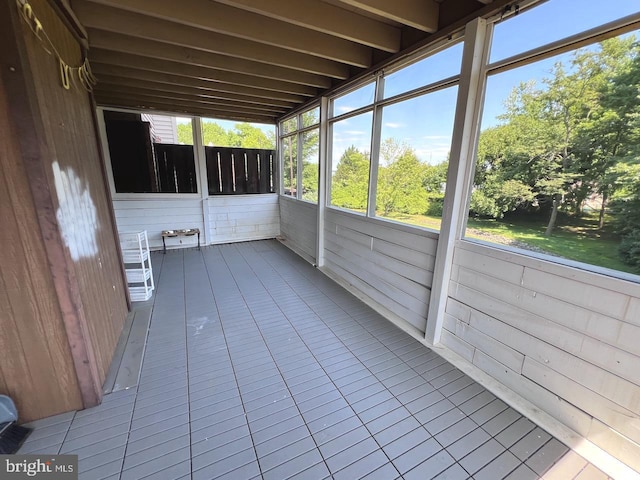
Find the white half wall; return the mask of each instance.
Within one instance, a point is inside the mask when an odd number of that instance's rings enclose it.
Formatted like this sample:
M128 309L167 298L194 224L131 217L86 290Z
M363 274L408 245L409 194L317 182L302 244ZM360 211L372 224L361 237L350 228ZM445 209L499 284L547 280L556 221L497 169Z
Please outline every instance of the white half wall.
M119 233L147 230L149 244L151 249L162 249L162 239L161 234L162 230L176 229L199 228L201 232L201 241L204 245L204 238L202 234L205 230L202 207L202 200L196 196L192 198L176 198L172 199L152 197L144 198L144 194L140 194L140 199L131 200L119 199L114 199L113 203L117 226ZM191 237L166 238L167 248L179 248L197 246L197 236Z
M399 322L407 324L415 330L424 334L434 267L438 234L429 231L333 209L327 209L325 221L325 270L363 295L366 300L371 300L377 310Z
M278 196L274 194L212 196L206 199L184 197L168 198L142 194L136 199L114 199L113 203L118 231L125 232L147 230L151 249L162 249L161 230L176 229L199 228L201 232L201 244L228 243L273 238L280 234ZM167 249L193 247L197 245L197 236L166 238Z
M274 238L280 234L280 217L277 194L255 194L251 195L222 195L210 196L207 200L209 228L209 243L213 244L255 240Z
M317 205L311 203L289 198L286 196L280 196L280 234L285 245L290 248L311 263L315 265L316 259L317 227Z
M640 469L640 286L635 283L467 241L458 241L456 247L441 343L585 438L636 470Z

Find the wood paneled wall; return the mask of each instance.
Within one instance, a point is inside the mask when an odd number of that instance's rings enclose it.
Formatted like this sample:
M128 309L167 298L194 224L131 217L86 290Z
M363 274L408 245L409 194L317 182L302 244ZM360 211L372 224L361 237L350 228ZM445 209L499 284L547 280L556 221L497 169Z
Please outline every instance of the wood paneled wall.
M82 408L82 402L69 346L52 277L48 267L46 254L39 230L37 216L16 140L18 133L11 125L8 115L5 90L0 83L0 220L0 348L1 353L0 370L0 393L7 394L15 399L22 420L27 421L65 411Z
M99 150L91 96L79 84L66 91L61 85L58 60L48 53L18 14L15 1L0 4L0 38L3 48L0 52L0 146L2 174L0 189L2 232L0 236L0 320L2 359L0 363L0 393L9 393L18 403L23 421L93 405L101 401L101 390L128 308L111 203ZM82 63L82 48L53 5L45 0L31 0L33 11L61 56L70 66Z
M94 108L90 96L79 84L65 91L61 86L57 61L43 49L41 44L23 23L23 30L30 65L47 143L52 154L48 171L50 187L61 210L66 203L78 218L72 219L76 235L62 231L62 237L70 243L65 247L83 253L77 258L72 258L86 323L94 351L100 384L104 382L127 312L126 297L119 256L110 211L112 207L106 185L93 116ZM80 65L83 59L80 45L51 6L46 0L30 0L34 10L47 30L47 34L67 63L73 66ZM57 162L60 173L56 171L55 162Z

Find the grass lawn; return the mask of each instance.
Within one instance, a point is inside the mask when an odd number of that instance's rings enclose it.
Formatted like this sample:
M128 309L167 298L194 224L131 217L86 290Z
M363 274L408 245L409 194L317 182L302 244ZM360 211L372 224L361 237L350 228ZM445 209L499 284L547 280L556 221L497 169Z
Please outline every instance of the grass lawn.
M532 250L572 260L630 273L639 274L639 270L623 263L618 256L619 239L609 232L597 230L597 219L593 217L585 217L578 219L559 217L559 225L550 237L543 236L546 226L543 220L533 221L522 219L497 220L469 218L466 236L490 242L515 246L522 248L533 247ZM437 230L440 226L440 218L417 215L408 215L392 214L387 218Z

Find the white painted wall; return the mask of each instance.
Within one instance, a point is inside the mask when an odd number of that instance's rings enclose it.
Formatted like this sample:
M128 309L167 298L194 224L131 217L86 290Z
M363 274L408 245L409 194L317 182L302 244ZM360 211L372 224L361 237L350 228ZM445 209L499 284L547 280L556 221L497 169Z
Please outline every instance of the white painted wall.
M201 245L272 238L279 234L278 197L274 195L247 195L213 196L203 200L195 196L188 198L184 196L173 199L151 195L140 195L138 199L114 199L113 203L118 230L124 232L147 230L151 249L162 249L161 230L174 229L199 228L201 232ZM197 245L197 236L166 238L167 248L175 248L192 247Z
M292 199L286 196L280 196L280 233L286 246L290 248L311 263L316 263L317 223L317 205L299 200Z
M640 469L640 284L466 241L457 242L441 341L446 346L587 439L639 471Z
M370 299L378 310L424 334L427 314L438 235L434 232L332 209L327 209L325 224L325 269Z
M209 225L209 243L225 243L273 238L280 234L280 218L277 194L257 194L252 195L223 195L211 196L206 200L207 204Z
M162 245L161 230L176 229L197 228L201 229L201 241L204 245L203 233L205 228L203 220L202 200L196 196L189 198L177 198L173 199L159 198L157 196L140 194L138 199L127 200L123 199L113 199L117 228L120 233L136 231L147 230L149 244L151 249L161 249ZM197 237L184 237L166 238L167 248L191 247L197 245Z

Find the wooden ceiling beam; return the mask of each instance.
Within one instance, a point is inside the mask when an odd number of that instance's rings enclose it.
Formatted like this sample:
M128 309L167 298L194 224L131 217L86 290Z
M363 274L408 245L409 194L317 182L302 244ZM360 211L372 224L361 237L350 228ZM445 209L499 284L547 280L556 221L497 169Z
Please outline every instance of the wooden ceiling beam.
M227 56L150 40L99 30L90 29L91 47L107 50L133 54L159 59L167 60L221 70L308 85L323 89L331 87L331 80L323 76L277 66L254 62Z
M178 75L170 74L163 72L155 72L136 68L96 63L92 63L93 72L96 76L99 83L103 75L118 77L122 77L139 82L153 82L197 88L206 92L243 95L258 98L282 100L299 104L307 100L306 96L297 95L267 90L263 89L230 84Z
M401 44L401 29L339 7L316 0L280 0L276 1L254 0L215 0L216 2L262 15L271 18L314 30L391 53L399 52Z
M297 103L263 97L240 95L232 93L203 89L195 87L182 85L171 82L162 83L149 80L140 81L136 79L110 75L101 74L99 83L97 87L97 91L106 91L113 90L119 87L143 88L152 91L180 93L202 98L205 99L218 99L250 104L279 107L287 110L295 107Z
M129 97L149 101L153 99L163 102L175 101L186 102L214 108L222 108L239 111L261 114L276 115L283 113L288 109L281 107L251 104L220 99L205 98L188 94L164 91L150 90L144 86L136 87L130 87L119 85L111 85L103 84L100 89L95 91L96 95L112 97Z
M245 122L253 122L271 124L276 124L276 118L270 116L250 115L222 110L193 107L185 107L172 103L164 103L160 102L148 103L143 103L129 99L102 97L96 97L96 101L97 105L103 107L124 108L151 113L164 114L171 114L179 116L188 116L197 115L202 117Z
M139 95L133 96L132 95L107 93L105 94L95 95L96 102L100 104L107 102L112 105L133 106L141 108L145 107L156 108L161 105L166 109L174 109L174 111L187 112L194 114L201 114L201 112L216 112L248 118L273 119L278 117L279 115L266 112L257 112L240 108L227 108L223 106L210 105L180 100L163 99Z
M351 73L348 65L291 51L217 33L204 31L200 29L100 5L87 2L86 0L75 0L74 9L85 27L143 38L224 55L326 76L338 79L347 79Z
M430 33L436 32L438 28L439 10L439 4L434 0L339 0L340 2L379 16L390 19L405 25Z
M174 0L90 0L94 4L100 4L168 21L172 23L185 25L210 32L218 33L335 61L362 68L370 67L372 60L371 49L363 45L280 21L266 18L261 15L241 10L208 0L181 0L178 5ZM83 15L79 14L82 21Z
M140 56L97 49L92 49L89 56L91 63L99 63L123 66L164 73L168 73L207 80L211 80L236 85L242 85L306 96L313 96L317 95L317 89L308 86L275 80L222 71L198 66Z

